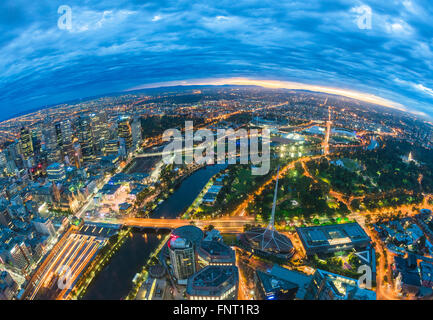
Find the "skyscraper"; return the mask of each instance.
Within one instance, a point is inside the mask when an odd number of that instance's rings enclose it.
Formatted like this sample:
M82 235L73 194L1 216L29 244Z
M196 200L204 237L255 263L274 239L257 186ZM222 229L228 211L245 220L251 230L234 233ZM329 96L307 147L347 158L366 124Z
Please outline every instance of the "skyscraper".
M44 126L43 134L46 154L47 154L47 160L48 164L50 164L54 162L61 162L62 158L61 153L61 151L58 146L57 130L55 126L49 119L47 119Z
M62 138L63 153L63 157L68 157L69 162L72 162L74 157L73 138L73 133L72 128L71 121L66 119L66 120L61 121L60 126L61 126Z
M105 138L104 131L104 127L105 129L107 123L103 122L103 115L101 114L97 114L93 113L89 115L89 116L91 120L91 126L93 142L94 149L95 155L101 155L104 147Z
M125 143L126 150L127 154L132 148L132 131L129 117L123 116L119 118L118 123L118 134L119 138L123 139Z
M29 129L25 127L21 128L20 136L21 150L24 160L28 160L29 158L33 156L33 148L32 137L31 133Z
M140 118L136 117L134 117L134 118L131 125L132 133L132 141L133 149L134 149L138 148L141 142L142 138L141 123Z
M88 116L80 116L78 119L78 132L79 142L81 146L81 152L84 163L85 162L93 161L95 159L93 138L91 124L91 118Z
M189 276L193 275L196 271L195 257L195 253L193 243L189 240L179 237L175 235L172 235L168 243L168 246L171 264L173 269L173 273L180 284L185 284Z

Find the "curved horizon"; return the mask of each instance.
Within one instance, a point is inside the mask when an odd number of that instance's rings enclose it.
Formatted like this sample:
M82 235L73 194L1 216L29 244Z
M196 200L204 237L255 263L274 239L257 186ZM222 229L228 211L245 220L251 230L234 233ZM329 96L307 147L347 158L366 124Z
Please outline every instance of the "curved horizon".
M143 3L133 0L100 2L95 0L83 1L71 0L67 2L42 0L29 6L22 0L5 0L0 3L0 72L0 110L7 115L27 113L32 110L88 97L101 96L142 86L152 86L159 83L181 83L190 79L227 79L239 82L259 81L265 86L303 89L347 96L399 109L432 119L433 111L433 31L431 24L433 9L427 0L404 0L388 3L378 0L363 0L299 1L253 0L234 4L230 1L203 1L199 3L183 0L150 0ZM70 25L65 25L64 8L70 10Z

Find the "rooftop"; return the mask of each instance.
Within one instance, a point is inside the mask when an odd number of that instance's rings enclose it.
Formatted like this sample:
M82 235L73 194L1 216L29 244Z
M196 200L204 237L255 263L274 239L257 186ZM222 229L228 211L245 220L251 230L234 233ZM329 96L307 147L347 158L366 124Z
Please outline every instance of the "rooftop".
M329 247L343 245L348 245L361 242L368 242L371 240L358 223L347 223L345 224L340 224L320 226L304 227L297 228L297 231L306 249L321 247Z
M219 296L220 296L238 283L238 268L235 266L207 266L192 276L188 280L187 287L186 291L188 295Z

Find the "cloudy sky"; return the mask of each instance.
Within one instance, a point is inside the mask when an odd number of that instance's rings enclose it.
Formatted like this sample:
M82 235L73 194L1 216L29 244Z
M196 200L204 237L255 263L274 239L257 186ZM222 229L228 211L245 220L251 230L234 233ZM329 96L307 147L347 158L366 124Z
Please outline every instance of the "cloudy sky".
M1 0L0 5L0 102L1 118L45 105L59 103L73 99L151 86L157 83L211 83L213 79L227 79L236 78L270 80L355 91L383 98L396 106L433 117L433 7L430 0L380 0L376 1L338 0L203 0L199 1L189 0L96 0ZM69 25L68 14L67 6L71 9L71 20Z

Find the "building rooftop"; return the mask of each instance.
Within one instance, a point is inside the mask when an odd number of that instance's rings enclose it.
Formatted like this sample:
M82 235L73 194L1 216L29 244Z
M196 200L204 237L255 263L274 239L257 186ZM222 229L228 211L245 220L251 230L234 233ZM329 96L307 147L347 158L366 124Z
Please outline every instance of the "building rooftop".
M204 235L203 231L199 228L195 226L191 225L187 225L178 228L172 231L172 235L189 240L190 241L197 247L198 247Z
M296 292L298 289L298 285L294 283L276 277L270 274L257 270L256 272L259 279L262 285L265 295L268 300L274 300L276 291L291 291ZM295 297L293 294L293 298Z
M218 297L234 286L237 285L239 277L238 272L238 268L235 266L207 266L192 276L188 279L186 293L191 296L197 296L195 295L203 296Z
M307 251L310 249L321 248L327 249L328 248L349 245L353 245L361 243L367 243L371 240L358 223L347 223L345 224L340 224L320 226L304 227L297 228L297 231L304 246Z
M278 278L291 283L295 285L299 288L296 294L296 299L304 299L307 293L307 289L312 281L312 277L306 274L284 268L280 266L275 264L271 270L270 274L274 277Z
M253 248L264 252L270 254L284 255L288 255L292 256L294 252L293 244L289 238L282 234L274 230L266 228L257 227L247 231L243 235Z
M211 263L230 263L234 264L236 259L235 258L235 252L230 247L219 241L211 240L213 241L202 241L198 250L198 253L201 258Z

